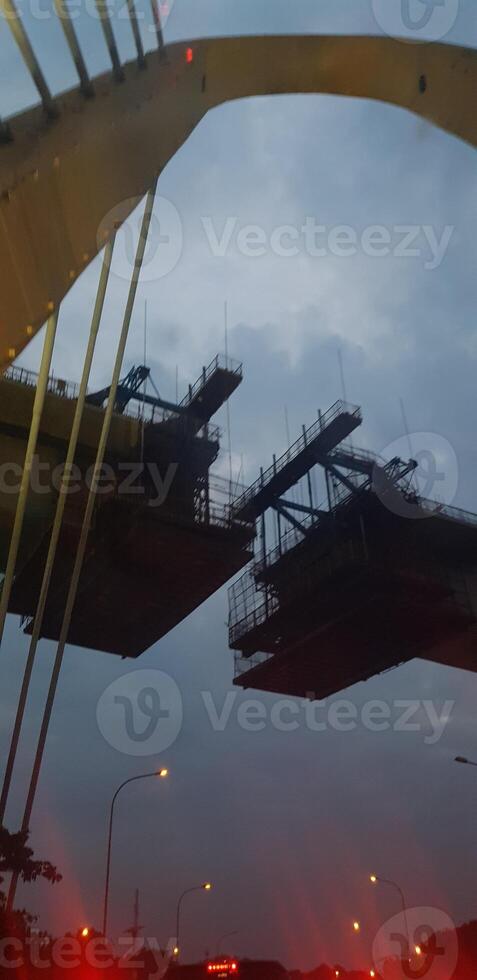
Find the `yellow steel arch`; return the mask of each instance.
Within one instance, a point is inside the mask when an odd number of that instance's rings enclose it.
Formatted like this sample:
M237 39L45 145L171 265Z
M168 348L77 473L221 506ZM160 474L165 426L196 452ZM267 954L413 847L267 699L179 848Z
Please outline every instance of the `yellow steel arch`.
M40 106L10 119L13 141L0 146L0 368L10 362L24 347L112 233L114 221L122 222L208 110L229 100L259 95L294 93L325 93L379 100L405 108L471 144L477 145L477 51L443 44L409 44L385 37L315 36L266 36L210 39L171 45L164 60L155 52L147 56L147 70L140 70L134 62L124 66L125 81L120 85L108 73L94 81L96 97L86 100L78 88L57 98L58 118L47 121Z

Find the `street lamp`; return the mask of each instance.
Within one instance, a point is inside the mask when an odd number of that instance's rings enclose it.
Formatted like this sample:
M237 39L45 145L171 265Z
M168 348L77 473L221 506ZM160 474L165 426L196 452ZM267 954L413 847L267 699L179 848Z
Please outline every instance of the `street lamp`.
M104 937L107 938L107 927L110 877L112 836L114 809L117 798L122 789L130 783L148 778L166 778L169 774L168 768L161 768L161 769L128 778L117 789L112 799L110 811L108 837L107 854L105 881L103 904L103 925L102 932Z
M360 924L359 922L355 920L353 923L353 929L356 933L360 932Z
M198 886L194 886L185 890L181 895L177 903L176 918L176 945L174 951L177 962L180 952L180 916L182 903L185 897L193 892L202 891L209 891L213 888L211 882L206 882Z
M399 884L392 880L384 878L375 874L371 874L369 879L372 884L382 883L392 887L399 893L404 919L408 948L408 961L411 957L411 947L409 930L407 916L406 903L404 894Z

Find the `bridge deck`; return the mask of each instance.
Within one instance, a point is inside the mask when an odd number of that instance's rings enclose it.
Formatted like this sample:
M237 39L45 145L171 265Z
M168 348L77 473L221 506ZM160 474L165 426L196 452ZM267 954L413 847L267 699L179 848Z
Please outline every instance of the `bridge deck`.
M263 513L284 493L293 486L316 464L319 457L326 454L348 436L361 424L362 418L360 409L338 400L328 411L309 427L301 437L239 497L233 508L233 514L236 519L255 519Z
M256 649L273 651L271 631L282 640L275 653L255 665L253 655L248 666L247 652L238 661L234 683L239 686L301 697L325 698L416 657L422 657L455 666L465 666L477 673L477 649L475 632L472 655L468 642L469 630L476 623L449 592L437 587L418 589L414 580L410 591L403 582L400 589L369 574L363 566L360 573L341 586L340 603L329 606L330 617L327 625L314 623L310 606L294 604L291 618L285 614L275 613L276 623L257 628L247 639ZM268 628L268 638L263 640Z
M185 409L194 419L209 421L235 391L242 381L242 366L239 362L235 362L230 358L217 355L198 378L194 385L190 386L188 392L179 405L180 409Z
M218 524L204 525L164 520L160 510L117 501L102 507L96 517L94 532L89 541L68 638L70 644L127 657L135 658L164 636L226 582L249 561L252 529L223 527ZM42 636L56 641L59 637L65 602L80 527L67 523L63 530L43 622ZM17 577L12 594L10 611L23 615L32 615L36 607L48 540L43 545ZM31 633L31 621L25 631Z

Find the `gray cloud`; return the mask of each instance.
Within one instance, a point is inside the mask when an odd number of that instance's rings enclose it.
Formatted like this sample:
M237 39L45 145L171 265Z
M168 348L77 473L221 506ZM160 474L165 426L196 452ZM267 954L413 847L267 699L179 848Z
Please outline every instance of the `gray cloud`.
M363 442L378 451L404 432L398 399L403 398L411 431L431 430L447 438L457 453L460 477L457 503L473 509L476 489L475 432L476 310L475 151L397 109L328 98L267 98L223 107L211 113L161 175L160 193L174 203L183 219L185 249L180 263L167 277L140 288L125 366L142 361L143 303L148 299L148 346L155 379L166 397L174 397L176 363L184 386L223 344L223 302L229 300L229 349L245 361L245 380L230 406L235 470L243 453L247 481L286 444L285 405L292 435L341 395L337 351L342 349L348 397L364 407ZM210 730L199 693L209 688L219 705L230 688L233 658L226 648L226 598L223 590L134 665L92 652L67 650L33 827L34 845L60 864L66 878L55 892L38 884L21 894L47 925L60 930L99 919L107 811L116 784L145 765L117 753L100 738L95 721L96 702L107 685L126 670L158 666L175 676L184 697L185 723L179 740L166 754L173 774L168 787L144 784L123 798L115 835L112 924L118 932L129 923L134 887L141 888L142 918L148 932L165 939L173 931L175 898L182 888L210 876L217 888L188 907L184 938L187 956L200 956L223 933L237 929L237 953L278 957L290 966L311 966L322 958L362 962L368 947L349 940L349 923L359 914L370 938L394 908L392 896L367 890L366 876L371 868L401 879L410 904L439 903L460 921L473 913L475 870L475 789L469 774L451 765L454 753L472 753L476 677L416 662L347 692L358 705L368 698L456 700L453 717L438 746L425 745L421 737L391 733L245 733L234 723L221 734ZM278 257L246 258L234 248L221 260L207 250L200 218L207 215L221 228L229 215L267 230L314 215L324 224L353 226L414 224L456 228L441 267L431 272L415 259ZM202 4L176 2L168 28L171 37L248 30L373 31L368 3L288 4ZM95 262L63 304L54 369L61 376L76 378L99 269ZM9 822L18 818L53 650L43 643ZM93 383L106 383L128 285L116 279L108 297ZM12 620L2 652L2 709L11 713L27 646ZM470 3L464 4L451 40L476 43L475 15ZM24 77L12 52L0 70L10 79ZM103 55L91 32L90 63L98 66ZM21 359L34 366L40 345L36 340ZM51 67L59 86L65 66ZM14 83L9 99L26 96Z

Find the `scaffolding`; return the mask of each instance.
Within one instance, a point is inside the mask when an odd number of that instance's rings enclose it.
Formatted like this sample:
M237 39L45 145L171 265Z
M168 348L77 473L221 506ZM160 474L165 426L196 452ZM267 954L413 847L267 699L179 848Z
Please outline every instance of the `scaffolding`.
M469 650L469 630L477 626L477 515L420 498L411 482L418 463L394 458L387 461L368 451L335 441L327 451L315 444L310 456L309 431L240 497L233 510L239 516L254 513L261 529L256 540L260 547L246 571L229 589L229 645L235 652L235 683L241 686L305 696L311 691L322 697L418 656L477 670L477 649ZM310 506L282 494L277 476L292 464L294 473L306 474L306 462L323 468L328 498L316 508L310 491ZM337 403L318 423L318 431L323 431L329 418L361 419L360 412ZM274 545L267 549L265 511L268 507L277 516ZM279 519L291 525L284 534ZM440 647L441 638L449 642L444 652Z
M70 643L129 657L138 656L245 566L252 556L254 521L237 519L233 511L236 493L233 483L214 473L213 467L220 453L220 431L210 419L242 381L242 364L217 354L177 404L163 398L150 378L153 394L144 392L150 373L146 366L133 367L118 384L110 437L105 458L105 486L98 489L69 636ZM88 473L110 388L88 393L75 462L79 475L74 493L68 494L41 635L56 640L88 493ZM20 616L26 632L30 632L42 577L57 492L51 486L41 498L31 495L9 611ZM0 452L10 453L13 437L20 459L36 382L35 373L12 367L0 381ZM38 445L39 465L51 468L63 462L70 413L74 411L77 388L73 383L50 377ZM0 519L10 502L0 497Z

